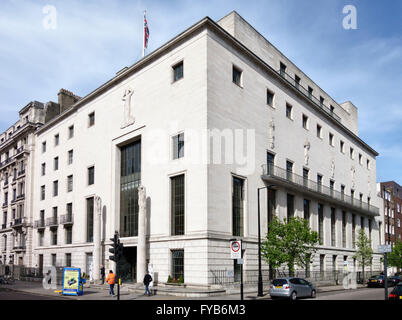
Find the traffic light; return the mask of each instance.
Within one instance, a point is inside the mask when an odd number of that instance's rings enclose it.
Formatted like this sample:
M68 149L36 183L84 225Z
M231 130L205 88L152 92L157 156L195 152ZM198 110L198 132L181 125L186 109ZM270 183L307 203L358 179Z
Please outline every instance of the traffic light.
M109 253L113 254L109 258L110 260L116 262L114 263L118 263L122 256L124 247L122 243L120 243L118 233L116 233L113 238L110 239L112 242L111 246L113 247L109 249Z
M118 260L116 256L117 249L118 243L118 234L116 233L113 238L110 239L112 242L111 246L113 247L109 249L109 253L113 254L110 256L109 257L110 260L116 262L116 264Z

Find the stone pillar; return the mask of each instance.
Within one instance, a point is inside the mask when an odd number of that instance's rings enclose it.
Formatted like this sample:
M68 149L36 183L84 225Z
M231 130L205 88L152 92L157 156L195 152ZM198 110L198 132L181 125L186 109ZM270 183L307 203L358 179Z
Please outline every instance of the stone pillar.
M101 249L101 222L102 204L100 196L96 196L95 199L94 223L93 229L94 231L94 241L93 264L93 278L96 282L100 280L100 271Z
M146 261L146 191L145 187L141 186L138 189L138 201L139 205L138 224L138 234L137 257L137 282L142 284L142 282L147 270Z

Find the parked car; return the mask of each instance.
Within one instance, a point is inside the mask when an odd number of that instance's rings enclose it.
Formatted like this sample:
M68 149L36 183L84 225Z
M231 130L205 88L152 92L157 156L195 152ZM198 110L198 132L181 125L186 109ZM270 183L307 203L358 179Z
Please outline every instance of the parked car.
M292 300L297 300L295 299L303 297L307 297L316 298L316 290L314 286L309 282L304 279L292 277L286 278L279 278L272 281L270 288L269 293L272 299L281 298L288 298Z
M395 287L389 295L389 299L392 300L402 300L402 283L397 284Z
M393 282L393 285L397 285L398 283L402 282L402 276L400 275L395 275L391 277L391 281Z
M384 287L385 285L385 276L383 275L376 275L378 276L373 276L368 279L367 282L367 287ZM388 277L387 283L388 281L388 287L394 286L396 284L392 281L391 277Z

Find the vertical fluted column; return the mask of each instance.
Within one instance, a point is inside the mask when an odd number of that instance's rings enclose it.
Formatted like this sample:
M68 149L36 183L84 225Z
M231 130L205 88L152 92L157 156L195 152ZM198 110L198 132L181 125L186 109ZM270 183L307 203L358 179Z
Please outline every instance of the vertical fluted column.
M94 281L96 281L100 280L100 270L101 248L101 216L102 206L101 199L98 195L95 198L94 227L93 225L94 235L94 241L93 264L93 277Z
M138 234L137 257L137 282L141 284L146 273L147 268L146 267L146 191L145 187L141 186L138 189L138 201L139 205L138 224Z

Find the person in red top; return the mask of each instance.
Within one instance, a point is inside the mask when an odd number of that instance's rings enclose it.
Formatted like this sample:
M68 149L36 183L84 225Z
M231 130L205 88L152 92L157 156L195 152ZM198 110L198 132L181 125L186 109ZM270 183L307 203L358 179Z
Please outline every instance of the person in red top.
M109 289L109 294L112 296L116 295L114 293L115 279L115 275L111 269L109 273L107 276L106 281L109 285L110 291Z

